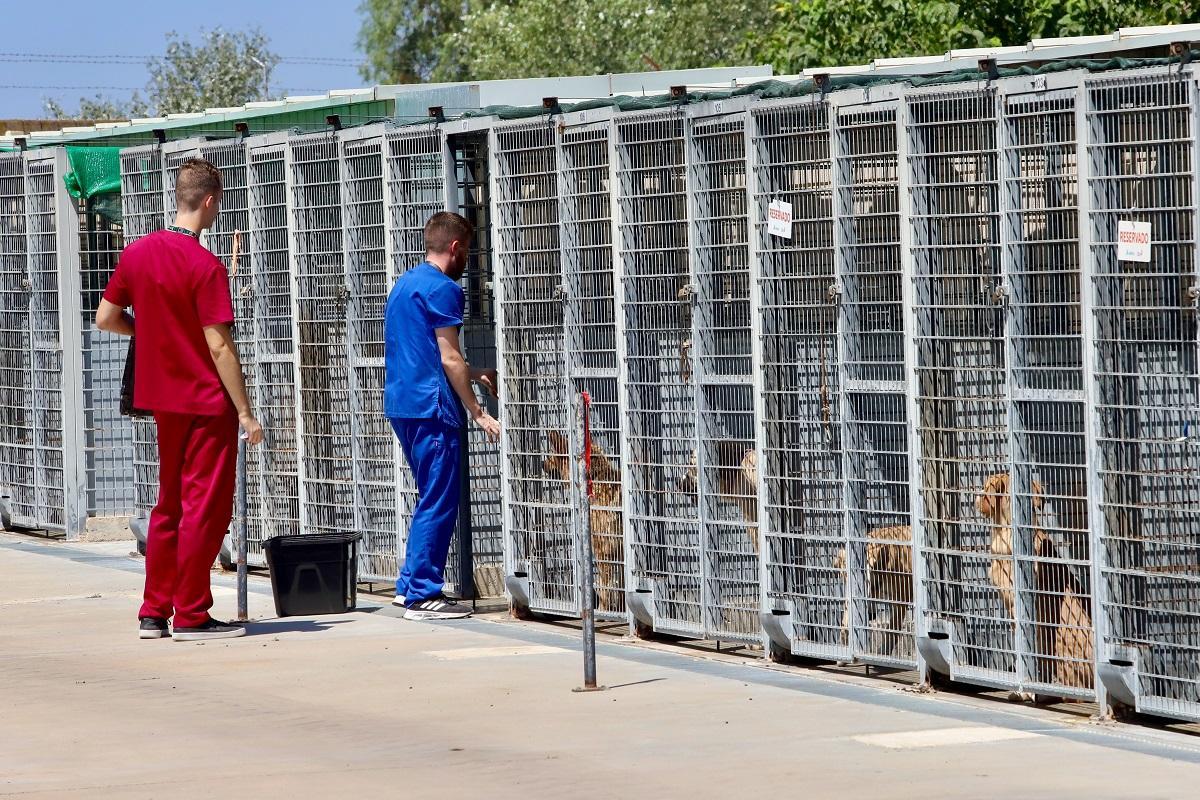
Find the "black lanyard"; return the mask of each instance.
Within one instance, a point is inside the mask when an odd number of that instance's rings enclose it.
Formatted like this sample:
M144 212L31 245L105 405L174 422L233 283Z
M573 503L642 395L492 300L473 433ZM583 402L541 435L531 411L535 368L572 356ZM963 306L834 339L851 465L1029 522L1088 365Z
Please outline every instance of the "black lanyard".
M176 233L188 235L198 241L200 237L199 234L192 231L186 228L171 225L166 227L166 230Z

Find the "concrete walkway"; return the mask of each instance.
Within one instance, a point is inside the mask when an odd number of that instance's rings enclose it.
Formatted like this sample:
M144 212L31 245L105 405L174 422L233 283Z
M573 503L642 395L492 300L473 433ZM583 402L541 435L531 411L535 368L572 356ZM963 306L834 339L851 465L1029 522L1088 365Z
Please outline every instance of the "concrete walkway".
M345 798L349 797L644 798L766 796L776 798L1174 798L1194 796L1200 783L1200 737L1128 725L1097 726L1072 716L947 694L919 695L888 684L734 658L703 657L675 648L603 640L598 670L608 692L574 695L582 669L575 635L543 623L516 623L499 615L457 623L409 623L372 600L346 616L275 619L266 581L253 581L251 636L206 644L137 640L135 630L142 569L127 543L74 545L0 533L0 797L141 798ZM235 602L231 580L220 576L215 613L230 616Z

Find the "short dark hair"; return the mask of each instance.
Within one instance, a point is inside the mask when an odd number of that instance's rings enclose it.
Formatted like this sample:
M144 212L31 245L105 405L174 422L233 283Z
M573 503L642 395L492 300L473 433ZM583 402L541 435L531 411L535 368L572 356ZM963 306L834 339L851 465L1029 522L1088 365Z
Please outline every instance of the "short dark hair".
M474 229L471 223L464 217L454 212L443 211L435 214L426 222L424 229L424 240L427 253L443 253L448 250L452 242L457 241L465 243L469 242L473 235Z
M176 203L180 210L194 211L199 208L207 196L222 192L222 181L219 169L211 163L203 159L194 158L188 160L181 165L178 172L175 185Z

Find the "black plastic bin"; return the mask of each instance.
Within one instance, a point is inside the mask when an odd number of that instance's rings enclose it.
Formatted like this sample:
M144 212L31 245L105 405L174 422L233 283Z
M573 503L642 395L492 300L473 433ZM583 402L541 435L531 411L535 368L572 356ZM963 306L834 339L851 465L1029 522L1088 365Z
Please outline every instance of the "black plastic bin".
M361 533L338 533L340 534L288 535L272 537L263 543L270 574L276 610L278 617L344 613L356 607L357 549Z

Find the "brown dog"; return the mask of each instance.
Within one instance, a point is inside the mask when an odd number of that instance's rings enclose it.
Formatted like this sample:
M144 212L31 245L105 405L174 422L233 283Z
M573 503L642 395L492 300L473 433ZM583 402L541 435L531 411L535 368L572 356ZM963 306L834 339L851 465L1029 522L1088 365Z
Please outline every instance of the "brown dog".
M1037 526L1034 536L1033 554L1037 560L1034 568L1035 614L1039 654L1055 656L1053 680L1063 686L1086 688L1092 685L1092 668L1093 646L1089 602L1065 565L1047 562L1057 557L1054 542ZM979 512L994 523L992 529L990 578L999 591L1010 618L1014 616L1012 509L1009 474L1001 473L988 477L976 504ZM1034 480L1032 502L1035 520L1042 505L1043 487ZM1042 681L1052 676L1038 676Z
M620 475L600 446L593 441L591 472L593 495L590 516L591 544L597 575L598 610L620 613L624 611L623 595L624 551L621 504L622 498ZM548 436L551 454L543 461L544 472L569 483L571 479L568 443L566 437L556 431L549 431Z
M882 602L887 606L883 616L883 628L890 632L902 632L913 601L911 526L901 525L873 529L868 532L866 550L867 596L870 600ZM847 642L850 623L851 606L846 602L842 623L842 643ZM834 559L834 567L843 573L847 566L847 551L843 547Z
M754 449L747 449L736 441L723 440L716 443L718 494L720 498L737 505L747 526L746 531L754 551L758 553L758 493L757 454ZM693 495L698 491L697 454L692 450L689 467L676 486L679 491Z

